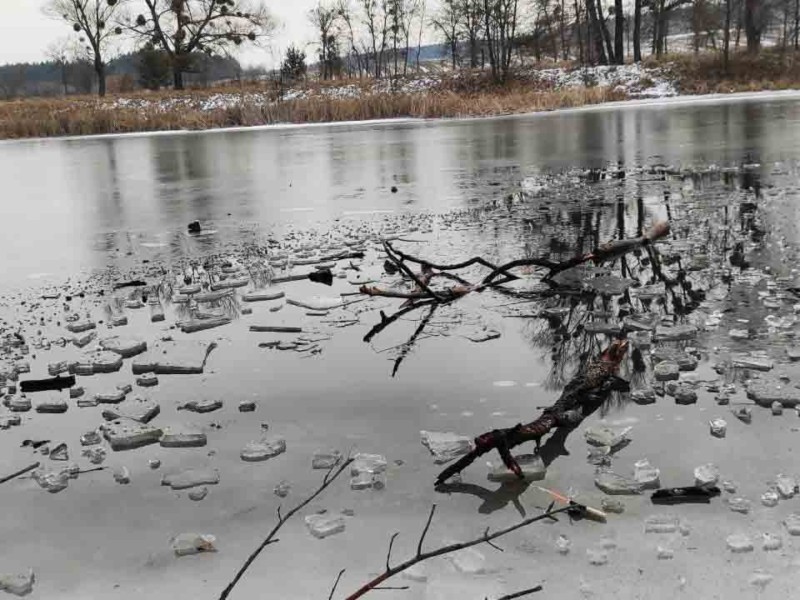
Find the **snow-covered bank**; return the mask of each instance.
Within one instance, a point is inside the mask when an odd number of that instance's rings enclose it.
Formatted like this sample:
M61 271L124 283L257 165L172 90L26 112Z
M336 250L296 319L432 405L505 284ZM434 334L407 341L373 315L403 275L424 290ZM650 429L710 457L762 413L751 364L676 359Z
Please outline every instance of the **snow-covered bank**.
M135 109L145 113L156 114L188 109L204 112L251 106L273 105L283 102L303 100L356 99L387 94L398 94L407 95L435 93L448 90L465 83L467 75L457 73L444 77L427 76L396 81L384 80L336 85L291 87L279 95L263 91L237 91L170 97L121 97L100 105L104 110ZM674 82L670 81L661 69L648 68L638 64L631 65L586 67L574 69L557 68L549 69L532 69L520 73L520 80L545 91L585 88L609 88L633 97L669 97L677 95Z

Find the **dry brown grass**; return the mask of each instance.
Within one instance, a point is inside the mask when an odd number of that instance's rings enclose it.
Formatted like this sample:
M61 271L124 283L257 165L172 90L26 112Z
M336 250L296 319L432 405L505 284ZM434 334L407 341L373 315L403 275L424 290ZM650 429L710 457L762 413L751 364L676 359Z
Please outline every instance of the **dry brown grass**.
M102 100L87 97L62 99L30 99L0 103L0 138L23 138L175 130L196 130L240 126L251 126L282 123L313 123L411 117L416 118L435 118L504 115L580 106L624 99L624 94L601 88L558 90L534 90L521 83L500 88L470 93L439 91L421 94L378 94L355 98L315 98L278 102L263 98L252 98L239 106L206 110L182 106L161 111L122 107L111 108L113 97ZM162 92L156 96L149 94L139 96L148 99L173 98L177 95ZM183 97L197 99L197 94L193 92ZM205 96L214 92L201 92Z
M768 49L755 56L744 53L732 52L726 70L720 53L708 53L697 55L683 54L671 55L663 59L661 66L665 66L674 78L680 93L692 94L725 93L800 88L800 53L789 51L783 52L776 49ZM657 66L653 60L652 66Z

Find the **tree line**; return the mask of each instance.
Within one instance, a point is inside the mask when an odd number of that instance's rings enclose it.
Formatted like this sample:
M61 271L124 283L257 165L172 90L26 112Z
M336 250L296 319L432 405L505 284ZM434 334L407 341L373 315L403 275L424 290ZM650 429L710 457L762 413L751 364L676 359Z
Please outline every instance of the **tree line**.
M487 68L496 81L508 79L514 65L529 59L608 65L640 60L649 53L658 57L668 53L671 33L688 31L695 52L708 48L721 52L727 65L730 52L742 45L751 53L758 53L767 33L781 48L797 50L800 33L800 0L564 0L320 0L307 16L316 33L315 50L320 79L347 77L395 77L408 74L409 68L419 68L424 40L436 39L445 45L452 68ZM46 13L71 27L73 39L50 50L49 57L66 71L69 65L91 63L100 96L105 94L109 59L125 42L137 46L142 60L159 85L169 81L175 89L184 89L186 75L195 69L199 56L225 56L243 44L256 44L272 35L276 23L262 0L49 0ZM292 80L307 74L305 47L292 44L286 52L279 73Z
M423 36L433 34L447 46L452 68L477 68L487 66L496 80L501 81L508 77L513 65L529 55L535 60L576 61L580 64L620 65L627 61L639 62L648 54L659 56L667 54L670 30L688 31L694 52L709 48L720 51L727 60L732 49L746 44L747 52L758 53L767 32L774 34L779 47L797 49L800 32L800 0L614 0L421 0L321 0L308 16L316 31L320 77L326 79L338 76L394 76L405 73L414 60L418 62ZM291 47L287 57L290 65L305 55L296 47Z

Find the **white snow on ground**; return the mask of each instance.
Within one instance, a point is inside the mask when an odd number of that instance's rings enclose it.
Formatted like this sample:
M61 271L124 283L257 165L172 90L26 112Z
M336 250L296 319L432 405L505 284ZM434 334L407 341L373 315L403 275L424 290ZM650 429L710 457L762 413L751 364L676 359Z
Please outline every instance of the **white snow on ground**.
M633 65L588 67L575 69L555 68L529 71L527 77L532 80L550 84L556 89L585 86L613 88L634 97L662 98L678 95L675 86L660 70L645 68L638 64ZM143 112L161 113L183 108L204 111L224 110L241 106L258 106L269 105L275 102L274 97L264 92L248 92L217 93L209 96L161 98L117 98L112 102L102 105L104 109L136 109ZM293 101L317 98L342 99L356 99L361 97L391 93L408 94L424 94L435 90L443 85L443 80L437 77L424 75L417 78L397 81L383 80L376 81L364 87L351 83L314 89L290 88L281 94L281 101Z
M532 76L552 84L556 88L581 87L611 87L637 97L666 97L679 95L673 83L667 79L661 70L643 67L639 64L600 66L581 68L570 70L560 68L539 70L532 72Z

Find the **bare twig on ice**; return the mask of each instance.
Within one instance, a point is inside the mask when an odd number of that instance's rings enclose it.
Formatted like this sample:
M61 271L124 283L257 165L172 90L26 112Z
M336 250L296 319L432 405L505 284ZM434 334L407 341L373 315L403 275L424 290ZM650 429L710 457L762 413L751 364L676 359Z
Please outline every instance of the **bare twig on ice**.
M557 514L575 510L575 506L569 506L557 509L551 504L547 511L539 515L524 520L507 528L491 533L487 530L479 537L471 541L451 544L426 552L422 552L422 545L431 523L436 506L434 504L418 543L416 555L397 566L390 567L387 555L387 567L384 572L365 584L355 592L348 596L345 600L355 600L362 597L369 592L376 589L388 589L378 587L383 582L417 564L431 558L444 555L477 545L490 542L505 535L539 521L552 518ZM393 534L390 546L390 550L393 542L397 534ZM511 596L512 599L521 596Z
M341 579L341 578L345 572L345 569L342 569L338 574L333 586L329 595L328 600L332 600L336 589Z
M278 511L278 522L262 542L243 564L233 579L223 591L218 600L224 600L228 598L236 585L254 561L267 545L280 541L275 536L283 525L293 516L307 505L318 496L346 470L353 461L353 458L348 458L337 468L335 464L326 474L320 487L311 495L283 516L279 506Z
M523 597L543 590L543 586L539 585L532 588L503 596L497 600L511 600Z
M7 476L0 478L0 484L7 482L27 473L39 467L41 463L37 462L33 464Z

